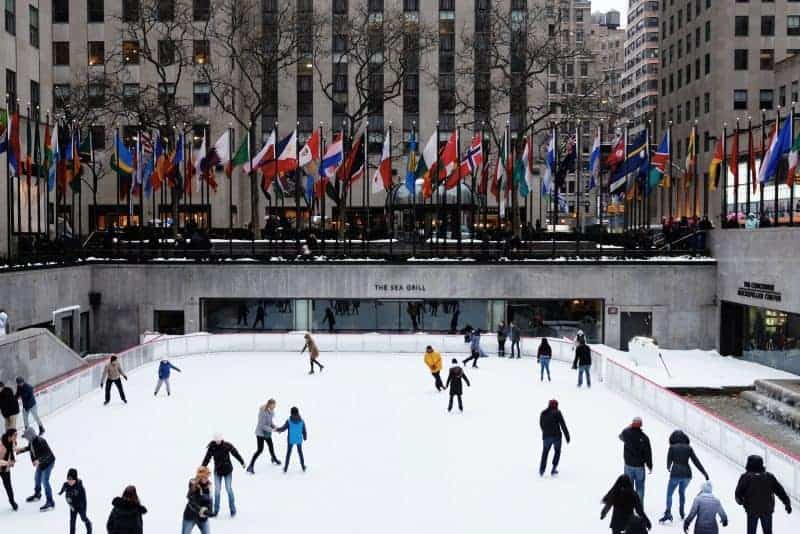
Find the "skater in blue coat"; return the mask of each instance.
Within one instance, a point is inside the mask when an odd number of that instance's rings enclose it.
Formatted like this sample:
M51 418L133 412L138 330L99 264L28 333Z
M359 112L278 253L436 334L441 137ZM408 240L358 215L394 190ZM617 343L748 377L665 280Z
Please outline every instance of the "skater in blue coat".
M165 359L160 362L158 370L158 380L154 395L156 397L163 383L166 387L167 393L169 397L171 393L169 378L170 380L171 371L174 370L181 373L182 371Z
M290 416L282 426L275 430L280 433L288 430L288 440L286 456L284 464L284 474L288 470L292 449L296 445L301 465L304 472L306 471L302 446L303 442L307 439L307 430L306 425L299 412L298 407L292 407L290 411Z

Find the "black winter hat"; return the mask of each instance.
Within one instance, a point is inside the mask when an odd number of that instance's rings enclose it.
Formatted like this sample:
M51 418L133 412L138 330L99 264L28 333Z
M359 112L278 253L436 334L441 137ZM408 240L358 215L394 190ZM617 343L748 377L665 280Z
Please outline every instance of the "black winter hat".
M19 386L20 385L24 384L25 381L23 377L19 376L16 377L16 382Z
M67 479L70 480L78 480L78 473L76 469L74 468L70 468L67 473Z
M454 365L458 363L458 360L455 358L454 357L451 361L451 364L455 364Z

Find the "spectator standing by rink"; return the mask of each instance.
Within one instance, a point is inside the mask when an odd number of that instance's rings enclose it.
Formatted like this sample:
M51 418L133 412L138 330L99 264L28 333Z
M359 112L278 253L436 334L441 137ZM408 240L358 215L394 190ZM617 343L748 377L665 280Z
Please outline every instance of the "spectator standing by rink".
M670 445L667 456L667 468L670 474L667 490L666 503L666 510L663 517L658 522L663 523L672 520L671 508L673 493L677 487L679 494L679 514L681 519L685 519L685 493L692 477L691 469L689 462L691 461L704 476L707 481L709 477L690 444L689 438L682 430L675 430L670 436L669 441Z
M22 402L24 428L27 429L29 425L29 417L31 414L38 425L40 435L44 434L45 430L38 413L37 403L33 386L27 383L23 377L16 377L16 382L17 386L16 393L16 398Z
M543 381L545 372L547 373L548 381L551 381L550 368L550 363L552 356L552 349L548 342L547 338L543 337L537 352L537 361L540 365L540 381Z
M85 526L87 534L92 534L92 523L86 516L87 504L86 493L82 482L78 477L77 469L69 468L67 475L67 479L59 492L59 495L65 494L65 499L70 509L70 525L69 530L70 534L75 534L76 526L76 518L79 516Z
M505 344L507 339L508 333L504 320L498 324L496 335L497 333L498 351L498 357L505 357Z
M127 404L127 402L122 384L121 376L127 381L128 378L118 360L117 356L111 356L110 360L104 369L101 379L101 387L105 386L105 400L104 405L108 405L110 401L111 385L115 385L122 401Z
M229 507L231 518L236 515L235 499L232 484L233 465L231 459L232 454L244 469L245 464L243 459L236 448L230 443L223 440L222 434L216 434L214 438L208 445L206 454L202 462L202 466L207 466L212 458L214 459L214 505L213 516L216 516L220 510L220 503L221 485L224 480L226 492L228 496Z
M702 486L700 492L694 500L688 515L683 524L684 532L688 532L692 522L696 518L694 534L718 534L717 516L719 516L722 526L725 527L728 525L728 519L725 511L720 502L712 493L712 485L710 481L705 481Z
M17 432L15 428L10 428L5 431L0 439L0 477L10 505L13 511L17 511L18 506L15 500L11 478L11 470L14 466L16 460L15 453L17 446Z
M473 368L477 368L477 360L481 357L486 357L480 345L481 332L480 329L475 329L470 333L470 337L469 339L471 355L461 363L466 366L467 363L471 361Z
M735 490L735 498L737 503L744 507L747 517L747 534L756 534L758 522L761 523L763 534L772 534L772 518L775 506L775 495L779 498L784 505L787 515L792 513L791 502L784 488L773 475L765 470L763 458L757 455L750 455L747 460L745 473L741 475Z
M135 486L130 485L126 487L121 497L115 497L112 501L112 510L109 516L106 526L108 534L143 534L143 515L147 513L147 509L141 505Z
M631 480L642 503L644 502L645 488L645 466L652 474L652 452L650 442L648 437L642 430L642 419L639 417L635 417L631 425L623 430L618 438L624 443L624 472Z
M189 481L187 496L187 503L184 509L182 527L182 534L190 534L194 527L197 527L201 534L210 534L210 529L208 518L212 515L211 506L212 506L210 472L207 467L202 466L197 469L195 478Z
M165 359L160 362L158 370L158 380L154 395L156 397L163 383L166 387L167 395L170 396L171 394L170 381L171 371L174 370L178 372L182 372L180 369L167 360Z
M587 387L591 389L591 381L590 374L592 359L591 350L585 341L585 337L581 337L575 350L575 356L573 364L573 369L578 369L578 387L581 387L583 383L583 377L585 374Z
M5 430L14 429L17 427L16 422L20 409L13 390L0 381L0 412L4 419Z
M435 386L438 392L445 389L441 379L440 373L442 369L442 358L440 353L434 350L432 346L428 345L424 356L424 360L431 373L434 378Z
M248 473L254 474L254 466L257 459L263 451L264 443L267 443L271 459L273 465L280 465L281 463L277 458L275 454L273 441L271 437L271 433L276 427L273 422L276 403L275 399L269 399L266 404L260 407L258 414L258 419L255 433L257 440L257 450L253 455L247 470Z
M4 309L0 308L0 337L7 335L11 330L9 323L9 317Z
M515 350L516 347L516 358L520 359L521 355L520 343L521 339L521 333L519 328L514 321L510 321L509 326L509 335L511 339L511 349L510 358L514 358Z
M301 351L301 355L307 350L309 351L310 363L310 370L309 374L314 374L314 365L318 366L321 373L324 367L318 360L319 356L319 350L314 340L307 332L304 336L305 344Z
M324 314L323 320L323 324L328 323L328 329L329 333L334 333L335 329L336 320L333 312L330 307L326 307Z
M549 401L548 406L540 415L540 427L542 431L543 447L540 464L539 472L540 476L544 475L550 448L554 448L554 454L552 466L551 475L554 476L558 474L558 465L560 460L562 443L562 433L568 444L570 441L570 435L561 412L558 407L558 401L554 399Z
M50 477L55 463L55 457L45 439L37 435L35 431L29 427L24 431L23 436L28 442L28 446L18 450L19 453L28 452L35 469L34 477L35 483L34 494L26 499L26 502L33 502L38 501L41 497L42 485L44 489L46 501L39 511L47 511L55 507L50 481Z
M302 446L303 442L307 440L307 428L305 423L301 416L297 407L292 407L290 411L290 416L282 426L275 430L280 433L288 430L287 441L287 450L284 465L284 474L288 469L291 456L292 448L296 446L297 448L302 470L305 472L306 468Z
M628 528L634 518L634 511L643 521L646 529L650 530L651 524L644 511L642 502L639 496L634 490L632 480L625 474L619 476L615 483L606 495L602 498L603 506L601 513L601 520L604 520L609 511L613 508L612 516L610 526L612 534L621 534L631 532Z
M449 395L450 393L448 408L448 412L452 411L454 397L457 397L458 401L459 411L463 412L463 407L462 398L463 388L462 381L466 382L467 386L471 386L469 380L460 366L458 366L458 362L455 358L451 360L452 367L449 370L447 381L444 387L449 387Z

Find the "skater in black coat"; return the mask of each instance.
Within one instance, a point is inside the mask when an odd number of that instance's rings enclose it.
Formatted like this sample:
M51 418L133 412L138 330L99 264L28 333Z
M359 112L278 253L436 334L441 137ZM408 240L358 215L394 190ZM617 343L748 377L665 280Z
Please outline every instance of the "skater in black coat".
M540 464L539 475L543 476L546 466L550 448L554 448L554 454L551 475L558 475L557 468L560 460L562 441L562 433L568 444L570 441L570 435L561 412L558 408L558 401L554 399L549 401L548 406L540 415L540 427L542 431L543 447Z
M208 518L212 516L212 507L211 490L210 471L207 467L203 466L197 469L195 478L191 479L189 483L187 495L187 503L183 512L182 534L189 534L196 527L200 530L201 534L209 534L209 529Z
M685 493L692 477L690 460L704 476L707 481L709 476L700 462L691 446L689 437L682 430L676 430L670 436L669 441L670 445L667 456L667 468L670 472L670 477L668 483L666 501L666 511L658 523L664 523L673 520L671 512L672 498L674 492L677 487L679 494L679 514L681 519L685 519Z
M19 404L12 389L0 381L0 413L4 419L5 426L4 431L12 428L17 429L16 420L20 410Z
M784 505L787 514L791 514L792 510L791 502L784 488L772 474L765 471L763 457L756 455L750 455L747 460L745 473L741 475L735 490L735 499L738 504L744 507L747 517L747 534L756 534L757 524L761 523L764 534L772 534L772 518L775 506L775 495L779 498Z
M221 484L224 481L228 497L230 513L232 517L236 515L235 499L232 484L233 465L231 459L232 454L244 469L245 465L244 460L236 448L230 443L223 440L222 436L218 434L214 438L208 445L206 454L202 462L202 466L207 466L212 458L214 459L214 482L215 490L213 515L217 515L220 508L220 502Z
M451 361L452 366L449 371L448 377L445 386L445 388L449 387L449 391L450 395L448 407L448 412L452 411L453 405L453 398L457 396L459 409L463 413L462 393L463 389L462 381L466 382L467 386L471 386L469 380L460 366L458 366L458 361L454 357Z
M79 515L86 528L87 534L91 534L92 530L92 526L91 521L86 517L87 502L86 493L81 480L78 477L77 469L69 468L67 475L67 479L59 492L59 495L65 494L65 499L70 508L70 525L69 530L70 534L75 534L76 526L76 519Z
M50 478L56 459L49 445L45 439L37 435L32 427L29 427L24 431L23 436L28 442L28 446L18 450L19 453L29 452L31 460L35 468L35 483L34 494L26 499L26 502L31 502L38 501L41 497L42 485L44 488L46 501L39 511L46 511L54 508L55 504L53 499L52 490L50 483Z
M621 534L627 531L635 512L638 516L642 518L644 525L647 530L651 529L651 524L643 509L642 502L638 495L634 490L632 480L625 474L619 476L615 483L606 495L602 498L603 506L601 513L601 520L605 518L611 508L613 508L612 516L610 526L612 534Z
M652 455L652 450L648 436L642 430L642 419L639 417L634 417L631 425L623 430L618 438L624 443L624 472L630 477L639 496L643 503L645 491L645 481L646 477L645 468L651 473L653 468Z
M143 515L147 513L147 509L140 504L135 486L127 486L121 497L115 497L112 502L113 507L106 525L108 534L143 534Z

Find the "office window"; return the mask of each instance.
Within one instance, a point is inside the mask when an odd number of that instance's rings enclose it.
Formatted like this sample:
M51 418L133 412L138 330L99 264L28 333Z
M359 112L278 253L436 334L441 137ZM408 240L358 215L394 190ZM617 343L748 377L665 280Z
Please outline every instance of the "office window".
M705 94L704 92L704 113L707 113L706 114L710 112L710 93L706 92Z
M88 65L93 66L99 65L103 65L105 57L104 48L104 42L100 41L89 41L88 44Z
M122 18L123 22L136 22L139 20L140 4L140 0L122 0Z
M699 26L695 30L695 48L699 48L701 45L701 30Z
M12 35L16 35L16 0L5 0L5 30Z
M760 49L760 70L773 70L774 66L774 49Z
M759 91L759 99L760 109L769 110L773 109L774 105L774 91L771 89L763 89Z
M175 0L158 0L157 11L158 20L163 21L170 21L174 20L175 14Z
M676 110L676 123L681 125L682 121L682 105L678 103Z
M694 111L695 117L699 116L700 114L700 98L695 96L694 101Z
M734 49L734 70L748 70L748 49Z
M687 34L686 39L686 51L687 55L691 52L692 48L691 34Z
M175 83L158 83L158 98L161 103L173 103L175 99L176 85Z
M695 60L695 79L699 79L700 77L700 60L699 58Z
M704 59L704 74L706 75L710 74L711 68L710 54L705 54Z
M87 0L87 21L90 23L104 23L104 0Z
M91 146L92 150L104 150L106 147L106 131L105 126L101 125L92 125L90 130L91 140Z
M38 82L31 80L30 83L30 96L31 104L34 109L40 105L41 101L40 90L40 86Z
M208 40L194 40L193 47L193 55L195 64L206 64L210 62L210 44Z
M69 23L69 0L53 0L53 13L52 15L53 19L53 23Z
M794 36L800 35L800 16L796 15L792 15L787 17L787 35Z
M193 88L193 105L196 107L206 107L210 105L210 86L208 83L200 82L195 82Z
M791 84L791 98L793 102L798 102L798 101L800 97L800 82L794 80Z
M138 106L139 100L139 93L140 91L138 83L127 83L123 85L123 104L125 108L129 110L134 109Z
M734 90L733 109L747 109L748 105L747 104L748 97L747 90L741 89L737 89L739 90Z
M30 43L34 48L39 48L39 41L40 37L39 28L39 9L33 6L29 6L29 23Z
M666 96L667 88L666 82L666 78L662 78L661 81L661 96ZM554 83L556 82L551 82Z
M786 85L781 85L778 90L779 94L778 99L778 105L782 107L786 107Z
M122 45L123 59L123 63L129 65L138 65L140 62L140 56L139 45L138 41L123 41Z
M99 108L105 106L105 88L103 84L93 83L88 84L88 103L90 107L95 108Z
M687 101L686 104L686 120L689 121L691 120L691 110L692 110L690 101Z
M210 0L193 0L193 17L195 21L205 21L209 20L210 12Z
M55 41L53 44L53 62L54 66L68 66L70 63L70 43L66 41Z
M775 30L775 17L771 15L769 16L761 16L761 36L774 36Z
M710 21L706 21L705 26L705 42L709 42L711 38L711 23Z
M71 88L69 84L55 84L53 87L53 96L54 108L58 110L64 109L65 105L69 102L71 92Z
M348 12L348 0L333 0L332 5L333 14L346 15ZM413 9L405 9L405 11L417 11L416 7Z
M734 32L735 36L749 36L749 16L735 16L734 27Z
M169 40L158 40L158 58L159 64L163 66L167 66L172 65L175 61L175 49L173 41Z
M691 81L691 64L687 64L685 67L685 72L686 82L688 85Z
M679 90L682 87L683 83L683 72L682 70L678 70L677 73L677 86Z

